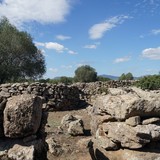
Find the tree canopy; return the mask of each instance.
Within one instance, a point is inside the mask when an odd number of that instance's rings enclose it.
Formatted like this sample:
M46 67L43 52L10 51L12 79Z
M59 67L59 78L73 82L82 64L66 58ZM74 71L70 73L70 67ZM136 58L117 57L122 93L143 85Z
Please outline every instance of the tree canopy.
M75 71L75 78L74 76L75 81L80 82L95 82L97 79L97 71L96 73L95 69L88 65L83 65L85 66L78 67Z
M2 18L0 22L0 83L3 83L13 81L17 81L21 79L30 78L38 78L42 76L45 72L45 70L46 70L44 57L41 51L37 49L37 48L33 42L32 43L32 38L27 32L19 31L16 27L9 23L9 22L6 18Z
M133 73L128 72L130 73L125 74L123 73L119 78L119 80L133 80L134 78L132 74Z
M119 78L119 80L126 80L126 75L123 73Z
M131 74L130 72L126 74L126 80L133 80L134 78L132 74L132 72Z

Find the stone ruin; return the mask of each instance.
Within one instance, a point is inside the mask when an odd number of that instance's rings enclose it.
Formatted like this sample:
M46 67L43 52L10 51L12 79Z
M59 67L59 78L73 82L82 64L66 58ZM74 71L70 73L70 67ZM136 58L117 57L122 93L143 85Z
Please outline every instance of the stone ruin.
M28 82L24 83L18 83L10 84L12 83L4 84L0 85L0 96L6 98L11 98L9 97L25 94L33 94L39 96L41 96L43 103L43 108L54 111L55 110L66 110L75 109L76 105L77 107L80 102L79 95L79 90L77 87L73 86L67 86L63 84L55 85L57 84L41 83L37 82L29 84Z
M0 159L3 160L43 160L47 159L47 155L48 145L45 141L46 135L45 130L45 126L47 122L47 117L48 111L77 109L78 104L82 101L79 98L79 89L74 86L67 86L62 84L58 85L47 84L41 83L34 83L30 84L26 83L17 83L13 84L4 84L0 85ZM76 134L72 131L74 131L74 125L70 125L69 130L72 134Z
M148 92L134 87L132 88L115 89L111 88L109 90L109 94L107 95L99 96L95 102L92 113L91 127L92 135L94 135L94 145L102 151L110 160L114 159L115 160L142 160L147 159L158 160L160 155L156 151L160 149L159 145L160 145L160 91L152 91ZM127 151L129 150L134 150L133 153ZM141 152L135 152L139 150ZM152 154L149 152L153 152Z
M77 83L70 85L59 84L41 83L37 82L31 83L29 84L28 82L22 83L15 83L1 84L0 87L0 96L7 98L23 94L34 94L43 97L43 103L45 103L45 106L42 106L52 111L57 110L68 110L75 109L76 106L78 106L77 110L80 106L86 105L85 104L85 102L89 103L93 103L92 100L98 95L103 93L106 94L108 88L113 88L130 86L135 82L133 81L109 81L107 82L102 82L82 83Z
M63 110L78 109L82 101L89 102L93 94L95 96L91 116L92 116L91 125L93 148L95 151L99 150L109 158L105 159L116 160L141 160L148 159L158 160L159 154L152 149L156 148L159 153L160 139L160 91L143 91L140 89L132 87L114 88L108 88L107 83L99 83L81 84L69 86L62 85L55 85L38 83L28 84L29 83L4 84L0 86L0 159L4 160L8 159L13 160L23 160L21 159L30 160L45 160L47 155L48 146L45 141L46 136L45 129L44 129L47 122L47 114L48 110ZM68 116L75 120L70 122L67 121L67 131L72 135L77 134L83 134L83 125L80 119ZM107 94L101 93L101 88L107 88ZM79 126L75 131L74 123ZM146 148L149 153L147 156ZM90 143L90 137L87 141ZM98 160L98 158L92 158ZM151 149L153 153L151 154ZM140 151L140 153L135 151Z

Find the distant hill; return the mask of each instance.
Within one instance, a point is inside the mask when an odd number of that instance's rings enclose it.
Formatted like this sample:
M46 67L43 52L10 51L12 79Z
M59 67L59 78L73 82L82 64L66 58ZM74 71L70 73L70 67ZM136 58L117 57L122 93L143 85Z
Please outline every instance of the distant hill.
M119 78L118 76L113 76L113 75L105 75L104 73L103 75L99 75L99 76L105 77L105 78L108 78L112 80L118 80ZM136 80L142 77L134 77L134 80ZM142 76L143 77L143 76Z
M111 79L112 80L118 80L119 77L118 76L108 75L102 74L104 75L98 75L100 76Z

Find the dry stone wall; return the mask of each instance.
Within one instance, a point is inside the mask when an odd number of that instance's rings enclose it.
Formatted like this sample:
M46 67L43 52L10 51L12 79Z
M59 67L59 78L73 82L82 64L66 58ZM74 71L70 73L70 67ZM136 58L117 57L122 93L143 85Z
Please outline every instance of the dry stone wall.
M10 84L12 83L5 84L1 84L0 87L0 97L8 98L14 96L24 94L34 94L43 97L43 99L44 107L51 110L67 110L74 109L84 104L83 102L93 103L91 99L95 99L96 95L109 93L108 92L108 88L114 88L130 86L132 85L134 81L111 81L107 82L103 82L85 83L76 83L72 85L56 84L45 83L41 83L37 82L29 84L28 82L24 83L18 83Z
M26 83L15 83L13 84L4 84L0 85L0 97L8 98L14 96L25 94L33 94L39 96L41 96L43 100L43 107L52 110L68 110L77 106L79 102L79 90L77 87L73 86L68 86L61 84L62 85L57 85L45 83L34 83L30 84Z
M75 86L78 87L79 91L80 99L85 101L88 102L88 103L93 105L95 100L97 96L103 94L103 95L108 94L108 88L115 88L124 87L128 87L133 85L135 81L131 80L125 81L127 80L123 81L113 81L115 80L111 81L103 82L97 81L99 82L83 83L76 83L71 86Z

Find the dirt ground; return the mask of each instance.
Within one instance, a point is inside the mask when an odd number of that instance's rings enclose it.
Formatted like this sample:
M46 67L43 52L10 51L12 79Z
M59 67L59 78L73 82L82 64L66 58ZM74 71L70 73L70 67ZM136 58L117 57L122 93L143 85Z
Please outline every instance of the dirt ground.
M48 122L46 126L47 137L46 139L50 137L54 137L54 139L59 145L64 147L65 149L60 155L56 156L55 156L48 152L47 156L48 160L92 160L92 159L89 153L89 149L87 148L83 150L81 149L77 146L77 142L81 139L86 137L90 137L91 136L90 131L90 122L91 118L88 114L89 107L84 108L86 109L75 110L67 111L59 111L49 112L48 117ZM62 118L64 115L69 114L82 116L83 124L84 122L85 135L79 136L71 136L67 134L58 132L58 126L60 126Z

